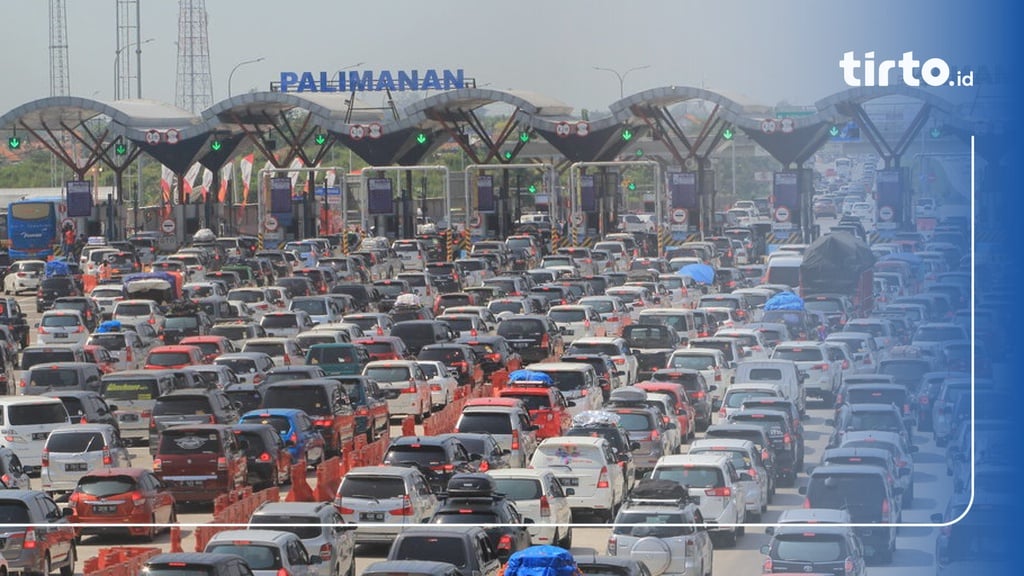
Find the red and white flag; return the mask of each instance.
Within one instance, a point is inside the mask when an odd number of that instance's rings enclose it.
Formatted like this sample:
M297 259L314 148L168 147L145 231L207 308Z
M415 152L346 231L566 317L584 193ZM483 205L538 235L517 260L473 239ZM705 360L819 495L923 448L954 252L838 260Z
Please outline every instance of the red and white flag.
M248 204L248 200L250 189L251 179L254 162L254 154L249 154L241 159L240 164L240 172L242 183L243 192L242 199L242 204Z
M334 187L337 179L337 174L335 170L328 170L326 174L326 187L330 188Z
M204 167L202 181L201 192L203 201L205 202L208 196L212 192L211 187L212 189L213 177L214 175L212 171Z
M190 202L194 201L192 198L194 185L202 167L199 163L197 163L192 165L184 177L184 181L181 185L184 192L184 197L189 199Z
M288 173L288 176L291 180L292 184L293 194L299 178L301 172L295 171L295 169L304 167L304 162L300 157L296 157L291 163L289 168L294 171Z
M172 183L174 179L174 174L172 170L166 166L161 165L161 182L160 180L162 195L162 214L164 220L171 214L172 200Z
M233 164L229 162L221 168L221 175L220 188L218 192L218 202L223 203L226 201L228 188L233 176Z

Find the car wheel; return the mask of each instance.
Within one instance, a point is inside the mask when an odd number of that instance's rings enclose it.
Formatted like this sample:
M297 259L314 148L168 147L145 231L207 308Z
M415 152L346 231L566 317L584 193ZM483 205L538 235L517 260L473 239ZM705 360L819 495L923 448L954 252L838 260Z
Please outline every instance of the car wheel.
M150 522L150 526L146 535L144 537L145 542L152 542L156 539L158 532L158 528L156 525L156 520L155 515L151 515Z
M42 576L48 576L52 572L51 559L48 553L44 558L42 569L42 573L41 571Z
M422 414L418 414L414 415L414 420L416 424L422 424L424 420L424 418Z
M721 543L723 548L731 548L736 546L737 542L737 535L736 530L732 530L734 531L724 532L720 534Z
M890 564L893 559L893 549L887 547L885 550L877 553L876 557L878 562L882 564Z
M60 576L75 576L76 552L76 547L72 544L69 552L69 556L66 564L60 568Z
M904 495L904 500L902 508L907 509L913 508L912 507L914 499L914 487L912 483L908 490Z
M572 528L570 527L565 535L559 540L558 545L564 549L567 550L571 549L572 545L573 536L572 535Z

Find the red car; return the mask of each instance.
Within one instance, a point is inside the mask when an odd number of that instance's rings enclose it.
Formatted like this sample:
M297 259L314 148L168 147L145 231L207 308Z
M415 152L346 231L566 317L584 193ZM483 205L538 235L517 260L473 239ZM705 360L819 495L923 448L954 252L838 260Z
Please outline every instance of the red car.
M176 524L175 498L153 472L142 468L113 468L104 470L96 470L82 476L69 499L69 507L74 511L71 521L76 524L78 534L96 534L124 530L131 536L144 536L151 542L167 524ZM162 526L143 526L127 527L122 529L105 527L89 527L89 524L158 524Z
M87 360L97 365L102 374L109 374L116 371L117 359L113 357L107 349L98 345L85 345L84 350L86 354Z
M401 338L388 336L377 336L373 337L359 338L353 342L364 346L373 361L380 360L403 360L409 358L410 356L404 342Z
M151 370L177 369L193 365L203 364L203 354L202 349L196 346L182 345L169 345L157 347L151 350L145 361L144 369Z
M532 424L538 427L536 434L538 440L562 436L571 426L571 417L568 411L570 407L568 403L557 388L540 385L532 385L528 382L517 382L499 391L497 397L519 399L527 406Z
M179 341L179 345L195 346L200 348L202 352L204 365L212 363L214 359L222 354L231 353L237 351L232 343L226 337L213 335L206 335L204 336L189 336Z
M678 425L683 442L694 437L696 422L696 413L695 409L688 399L685 388L682 384L671 382L661 382L648 381L639 383L634 386L647 392L665 393L672 395L676 401L676 410L678 414Z
M236 438L230 426L221 424L183 424L163 430L159 437L152 464L155 474L179 502L211 503L219 496L244 487L247 481L247 460L242 444Z

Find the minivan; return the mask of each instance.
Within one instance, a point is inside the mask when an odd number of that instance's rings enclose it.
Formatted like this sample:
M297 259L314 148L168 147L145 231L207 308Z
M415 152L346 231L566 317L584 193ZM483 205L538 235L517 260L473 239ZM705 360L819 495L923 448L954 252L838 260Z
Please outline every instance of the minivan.
M781 390L785 398L794 401L803 413L806 400L803 383L804 380L795 362L791 360L748 360L738 364L736 368L735 383L750 383L775 385Z
M26 471L30 469L36 473L40 472L43 461L43 449L50 432L58 428L69 424L69 417L61 399L39 396L19 396L17 397L0 397L0 420L5 428L0 436L0 445L16 451Z
M245 486L247 475L247 460L245 454L245 441L237 439L230 426L219 424L186 424L168 428L161 434L158 446L154 446L153 470L161 481L165 483L178 502L211 502L222 494L232 492Z
M398 322L391 329L391 336L401 338L411 354L417 355L424 346L431 344L436 344L454 341L458 336L446 322L434 320L411 320Z
M131 370L113 373L102 377L100 388L101 395L109 402L115 402L118 407L115 413L123 440L130 445L141 444L148 440L151 415L157 398L172 391L174 387L174 377L170 372L154 370Z

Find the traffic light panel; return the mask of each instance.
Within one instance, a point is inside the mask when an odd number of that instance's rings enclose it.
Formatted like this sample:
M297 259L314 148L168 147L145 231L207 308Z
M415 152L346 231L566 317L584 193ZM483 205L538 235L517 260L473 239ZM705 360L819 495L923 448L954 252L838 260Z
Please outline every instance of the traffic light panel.
M21 148L23 142L21 138L15 135L10 137L8 141L8 146L10 150L17 150Z
M117 142L114 151L117 156L124 156L127 152L127 146L122 142Z
M504 153L504 158L507 160L511 160L513 155L511 151L507 151L505 152Z
M627 185L627 189L630 191L635 191L636 189L636 183L632 181L629 181Z
M531 194L535 194L537 193L537 189L536 185L532 184L528 186L528 192Z
M219 140L214 140L210 143L210 147L211 151L216 152L221 150L223 146L222 142Z
M641 158L644 156L644 152L642 148L637 148L634 153L637 158Z
M940 138L942 135L942 131L940 128L936 126L937 127L932 127L929 134L931 138L936 139Z
M722 132L722 138L727 141L732 141L735 136L735 130L731 127L726 127Z
M522 143L528 143L530 139L530 135L529 131L521 131L519 135L519 138Z
M326 135L322 133L317 133L315 136L314 140L317 145L322 146L326 143L327 139Z
M624 128L621 133L622 141L628 142L633 139L634 133L628 128Z
M420 145L424 145L427 143L428 139L426 134L421 132L417 134L416 138L416 142Z

